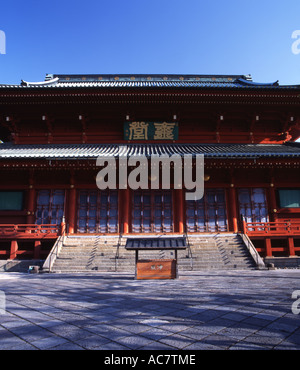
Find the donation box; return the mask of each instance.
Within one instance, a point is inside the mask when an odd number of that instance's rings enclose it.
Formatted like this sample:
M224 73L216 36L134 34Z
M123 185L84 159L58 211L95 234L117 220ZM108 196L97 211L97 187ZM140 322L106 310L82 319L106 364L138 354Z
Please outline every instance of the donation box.
M177 258L177 250L182 250L186 249L186 239L183 237L164 237L148 238L129 238L127 239L125 248L129 250L135 250L136 257L135 258L135 279L174 279L178 277ZM175 259L139 259L138 254L141 250L153 251L158 250L162 251L167 250L175 250Z
M177 276L177 259L153 259L151 260L138 260L136 268L136 279L175 279Z

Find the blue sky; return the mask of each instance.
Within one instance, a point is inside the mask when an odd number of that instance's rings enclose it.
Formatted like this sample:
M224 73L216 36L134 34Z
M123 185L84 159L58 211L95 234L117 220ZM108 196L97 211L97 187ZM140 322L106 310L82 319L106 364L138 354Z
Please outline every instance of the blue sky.
M277 1L265 0L217 0L213 1L199 0L72 0L32 1L11 0L2 2L0 9L0 30L4 31L6 38L6 54L0 54L0 83L20 83L21 79L28 81L43 81L46 73L63 74L137 74L141 73L184 74L251 74L255 82L272 82L278 80L280 84L300 84L300 54L294 54L291 48L294 41L291 36L294 30L300 30L300 0Z

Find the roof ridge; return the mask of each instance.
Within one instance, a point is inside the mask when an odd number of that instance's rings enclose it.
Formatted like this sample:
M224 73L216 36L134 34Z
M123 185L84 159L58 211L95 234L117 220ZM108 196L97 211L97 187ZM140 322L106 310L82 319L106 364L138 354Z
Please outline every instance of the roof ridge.
M149 74L125 74L123 73L119 74L116 73L112 74L46 74L45 81L50 80L56 77L63 79L85 79L90 78L94 79L109 80L130 79L134 81L136 79L166 79L170 80L195 79L211 79L228 78L235 79L242 78L251 81L252 79L251 75L231 74L185 74L187 73L179 74L162 73L156 74L151 73Z
M182 88L187 89L191 88L235 89L274 89L278 88L285 89L300 89L300 85L279 85L278 80L270 83L259 83L253 81L251 75L222 75L218 74L214 75L210 74L205 75L197 74L100 74L47 74L44 81L31 82L22 80L20 85L10 84L0 84L0 88L92 88Z

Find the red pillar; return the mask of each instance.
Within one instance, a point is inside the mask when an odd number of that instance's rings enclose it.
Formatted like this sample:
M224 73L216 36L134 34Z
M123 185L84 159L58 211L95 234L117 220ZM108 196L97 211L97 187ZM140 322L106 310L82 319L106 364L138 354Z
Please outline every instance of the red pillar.
M17 256L18 244L16 240L12 240L14 241L11 241L10 258L11 259L16 259Z
M41 241L35 241L34 244L34 259L40 259L40 253L41 245Z
M184 193L183 189L179 189L175 191L177 196L176 196L178 207L177 206L178 212L178 232L180 233L184 233Z
M35 222L35 218L34 214L35 208L35 190L32 185L31 184L28 193L28 197L27 212L27 223L30 224L34 224Z
M268 188L269 194L270 207L271 213L271 221L276 221L277 219L277 213L276 196L275 192L274 185L272 182L271 185L269 189Z
M289 252L289 256L295 256L294 240L293 237L289 237L288 240L288 246Z
M233 184L231 184L231 186L229 190L229 195L230 207L232 219L233 230L236 234L238 231L238 223L237 210L236 195L236 191Z
M272 257L271 239L268 236L265 240L266 256L267 257Z
M125 189L124 193L123 216L123 232L124 234L128 234L130 229L129 227L130 217L130 190L128 187L127 189Z
M76 190L73 185L69 192L69 201L68 218L69 228L68 232L72 234L75 232L75 224L76 206Z

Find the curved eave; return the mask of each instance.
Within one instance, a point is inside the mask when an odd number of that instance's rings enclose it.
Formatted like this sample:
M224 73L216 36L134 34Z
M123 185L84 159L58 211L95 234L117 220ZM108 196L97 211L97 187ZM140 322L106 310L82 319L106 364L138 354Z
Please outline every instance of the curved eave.
M117 90L126 91L135 90L139 91L148 90L194 90L200 91L215 90L241 90L245 91L262 90L273 90L277 91L288 90L300 90L300 85L279 85L277 82L269 84L264 84L254 83L244 80L239 83L233 82L224 83L183 82L176 81L164 82L117 82L75 82L71 83L63 82L54 82L53 80L39 83L30 83L23 81L22 85L0 85L0 90L8 91L13 90L36 91L55 90L72 91L77 89L82 90L94 90L102 91Z
M115 144L51 144L29 145L4 144L0 144L0 160L26 160L30 159L61 160L95 159L99 157L106 158L114 158L134 156L144 156L148 158L155 156L190 155L194 156L203 154L206 159L258 159L287 158L300 159L300 146L291 144L126 144L121 145Z
M44 104L82 104L86 103L93 104L120 104L143 103L147 104L152 103L168 103L175 104L180 103L203 104L214 104L217 102L224 104L272 104L286 106L298 106L300 101L300 86L278 87L279 86L247 87L240 88L238 87L175 87L171 86L167 87L122 87L118 86L110 87L61 87L57 86L48 86L41 87L25 86L13 88L0 88L0 106L19 104L29 105Z

